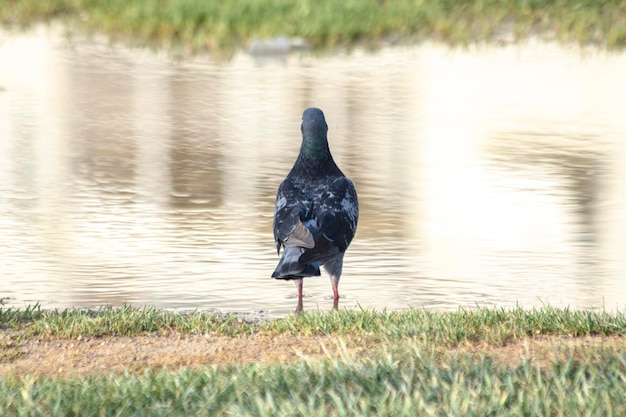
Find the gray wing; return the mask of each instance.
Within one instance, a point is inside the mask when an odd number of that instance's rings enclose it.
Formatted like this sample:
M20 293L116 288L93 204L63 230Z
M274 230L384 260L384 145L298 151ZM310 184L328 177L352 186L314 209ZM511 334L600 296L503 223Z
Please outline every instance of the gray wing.
M313 217L316 221L318 230L314 237L315 241L314 247L304 252L298 261L302 263L314 261L324 261L333 258L340 253L346 250L353 238L357 227L359 210L356 190L351 180L345 177L340 177L321 189L315 198L313 208Z
M280 246L300 246L306 248L312 248L314 245L314 239L312 234L308 228L304 226L303 221L307 221L310 217L312 204L311 198L303 187L289 179L285 179L279 187L277 194L273 224L273 229L277 252L280 252Z

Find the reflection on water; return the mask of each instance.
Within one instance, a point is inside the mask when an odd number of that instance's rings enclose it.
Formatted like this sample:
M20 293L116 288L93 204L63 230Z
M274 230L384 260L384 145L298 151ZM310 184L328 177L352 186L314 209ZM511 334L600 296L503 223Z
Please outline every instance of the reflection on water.
M406 308L410 306L443 309L477 305L548 304L577 307L623 307L626 296L626 104L626 55L564 48L554 44L535 43L454 51L437 44L317 57L293 55L279 61L261 63L241 53L228 63L215 63L206 58L176 63L152 52L115 48L93 41L68 42L52 30L0 37L0 297L10 296L12 305L41 302L44 307L119 305L124 302L177 309L211 309L284 315L295 308L295 287L269 278L277 260L271 230L275 190L295 159L300 143L299 123L303 108L319 105L327 115L332 150L338 163L357 184L362 210L358 233L347 255L341 287L341 307ZM327 277L305 280L305 309L330 309L333 303Z

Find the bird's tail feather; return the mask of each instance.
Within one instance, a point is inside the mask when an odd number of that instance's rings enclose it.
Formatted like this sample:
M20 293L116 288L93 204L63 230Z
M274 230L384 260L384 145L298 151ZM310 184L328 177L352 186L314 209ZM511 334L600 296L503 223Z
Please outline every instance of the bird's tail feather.
M301 264L298 261L302 253L301 247L286 247L276 268L272 275L272 278L281 279L292 279L311 276L319 276L320 272L319 265L307 263Z

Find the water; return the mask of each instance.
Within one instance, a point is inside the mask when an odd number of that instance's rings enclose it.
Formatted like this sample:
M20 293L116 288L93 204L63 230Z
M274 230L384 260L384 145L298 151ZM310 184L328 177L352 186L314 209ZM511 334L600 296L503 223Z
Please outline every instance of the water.
M344 262L340 307L455 309L459 306L520 304L527 307L545 304L578 308L624 308L626 294L626 54L582 49L532 41L518 45L451 49L439 43L325 55L290 55L262 61L240 52L230 62L215 62L206 57L177 62L160 53L111 45L99 40L66 40L58 29L40 28L24 34L0 34L0 297L10 297L9 306L39 303L46 308L118 306L124 303L182 310L214 310L283 316L296 306L294 285L269 278L277 260L271 229L275 190L294 162L300 143L299 125L302 109L316 105L326 112L331 149L338 163L357 185L361 206L360 228ZM324 276L305 280L305 310L329 310L332 306L330 282Z

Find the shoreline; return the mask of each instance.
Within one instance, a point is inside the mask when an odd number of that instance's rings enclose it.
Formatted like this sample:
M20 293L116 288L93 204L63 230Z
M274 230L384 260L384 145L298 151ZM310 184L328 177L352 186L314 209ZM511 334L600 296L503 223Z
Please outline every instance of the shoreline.
M212 3L195 2L191 0L171 1L143 0L131 3L122 3L109 0L95 4L87 0L59 0L52 4L35 0L9 2L0 0L0 26L7 28L28 28L38 23L59 22L70 37L76 34L104 35L113 43L162 49L187 56L206 53L228 58L236 51L246 49L264 54L306 49L314 51L362 47L375 49L391 45L407 45L429 41L438 41L454 46L501 42L516 43L532 37L606 49L623 49L626 45L626 4L605 4L600 7L592 0L579 1L565 0L556 4L539 4L518 0L507 3L472 0L468 2L447 4L433 0L427 0L417 4L407 0L382 5L374 0L369 0L352 4L338 4L328 0L317 1L314 7L303 1Z

